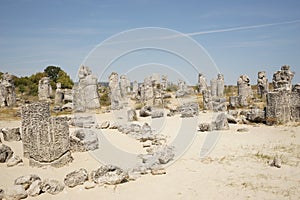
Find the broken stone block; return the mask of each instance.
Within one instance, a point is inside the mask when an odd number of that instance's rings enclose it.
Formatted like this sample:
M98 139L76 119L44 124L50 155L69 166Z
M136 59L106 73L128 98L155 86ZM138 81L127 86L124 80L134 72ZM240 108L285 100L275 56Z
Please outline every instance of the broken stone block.
M81 152L94 150L99 148L99 143L97 134L93 131L89 129L78 129L80 130L75 130L70 136L70 150L73 152Z
M120 168L112 165L111 165L100 166L97 170L93 170L90 175L91 179L96 183L99 184L103 184L114 185L122 183L127 181L128 179L128 174Z

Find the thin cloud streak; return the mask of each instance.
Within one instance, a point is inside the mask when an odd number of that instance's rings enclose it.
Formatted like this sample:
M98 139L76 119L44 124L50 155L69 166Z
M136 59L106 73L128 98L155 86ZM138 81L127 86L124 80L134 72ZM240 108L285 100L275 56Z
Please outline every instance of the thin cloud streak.
M234 31L245 30L256 29L268 27L272 26L285 25L289 24L300 23L300 19L296 20L290 21L288 21L276 23L262 24L261 25L245 26L236 27L224 29L213 30L190 33L185 34L185 35L190 36L195 36L207 34L216 33L229 32Z

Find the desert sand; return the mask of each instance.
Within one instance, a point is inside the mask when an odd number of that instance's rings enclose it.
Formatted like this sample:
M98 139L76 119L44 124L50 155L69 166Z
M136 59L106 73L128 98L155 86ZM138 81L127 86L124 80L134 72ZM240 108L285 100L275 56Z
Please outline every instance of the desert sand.
M204 141L212 132L195 132L195 138L182 156L167 166L165 175L143 175L136 180L113 186L97 186L91 189L85 189L83 185L72 188L65 187L63 191L56 195L45 193L35 197L28 197L27 199L120 199L300 199L300 172L299 168L300 160L300 127L293 124L281 126L267 126L263 124L242 125L230 124L230 130L216 132L219 136L216 144L206 157L200 158L200 151ZM103 165L88 152L72 154L74 161L63 168L46 167L40 168L30 167L28 159L23 158L24 164L8 168L5 163L0 164L1 169L0 178L0 188L5 189L13 185L14 180L21 176L29 174L36 174L43 178L54 178L63 182L65 175L74 170L84 168L90 171ZM116 130L107 130L103 131L104 136L113 144L126 151L133 153L143 153L142 144L134 139L121 134ZM177 116L165 118L162 134L167 134L169 143L176 137L175 133L181 119ZM3 143L11 147L16 155L22 156L22 142L7 142L2 139ZM20 121L0 121L0 128L20 126ZM282 160L282 168L271 167L269 163L277 154ZM104 114L97 114L98 121L113 120L114 116L109 113ZM209 121L212 113L200 113L198 121ZM140 123L150 121L151 117L139 119ZM248 132L237 132L237 128L247 128Z

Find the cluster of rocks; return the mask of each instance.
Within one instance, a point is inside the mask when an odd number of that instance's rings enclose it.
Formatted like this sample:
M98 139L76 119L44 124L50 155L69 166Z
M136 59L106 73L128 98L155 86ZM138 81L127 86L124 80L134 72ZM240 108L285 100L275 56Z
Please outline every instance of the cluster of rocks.
M75 84L73 88L73 102L75 111L83 112L87 110L88 109L95 109L100 108L100 98L98 92L98 82L97 78L93 75L91 70L86 66L81 65L78 72L78 76L79 80L78 84Z
M210 90L207 85L205 77L202 73L199 73L198 78L198 92L202 94L203 98L203 106L204 110L211 110L215 112L223 112L227 110L227 105L226 100L224 97L224 77L222 74L218 74L217 79L212 79L210 82Z
M178 98L183 97L189 94L189 93L186 82L182 80L179 80L178 83L178 91L177 89L175 97Z
M11 107L15 105L16 103L16 98L14 82L13 80L13 76L7 73L5 73L2 75L2 79L0 79L0 108L3 107L7 107L7 106Z
M33 166L38 166L49 165L57 167L60 167L72 161L72 157L70 151L69 127L68 123L68 119L65 117L51 117L50 114L49 102L38 102L36 103L28 104L23 106L21 111L22 121L22 127L21 125L24 157L29 158L29 164Z
M151 116L151 118L159 118L164 116L164 112L163 110L155 109L151 106L146 106L148 105L144 106L140 109L139 114L140 117L146 117Z
M58 105L64 104L67 103L71 103L73 100L72 90L70 89L63 89L61 88L61 84L59 81L56 85L55 98L55 104ZM66 107L67 106L63 106L62 108Z
M9 141L7 142L14 141L20 141L21 139L21 137L20 128L2 128L1 130L0 128L0 133L4 134L3 135L4 142L5 141Z
M27 175L19 177L14 181L14 185L8 188L6 191L2 190L2 197L6 199L23 199L29 197L35 197L40 195L43 193L48 193L52 195L55 195L63 191L65 186L60 182L58 180L52 179L46 179L42 180L39 176L34 174L29 174L31 175Z

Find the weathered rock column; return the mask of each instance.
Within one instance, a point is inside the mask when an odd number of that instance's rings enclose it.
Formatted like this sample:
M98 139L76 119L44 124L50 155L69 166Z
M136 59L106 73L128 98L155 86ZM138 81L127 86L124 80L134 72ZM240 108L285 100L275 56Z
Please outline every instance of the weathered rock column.
M15 86L14 85L13 76L7 73L6 73L2 75L2 80L0 80L0 107L10 106L14 106L16 102Z
M29 157L30 165L34 166L38 166L49 165L56 167L60 167L72 161L72 157L69 148L69 129L68 122L66 117L61 118L57 117L50 117L49 103L45 102L37 102L39 103L34 103L23 106L21 111L22 121L22 137L24 157Z
M266 72L264 71L260 71L259 73L258 71L257 87L257 94L261 97L265 97L269 90L268 84L268 80L266 76Z
M50 84L50 80L49 77L43 77L43 78L39 80L38 91L38 96L40 101L49 101L52 94L52 88Z

